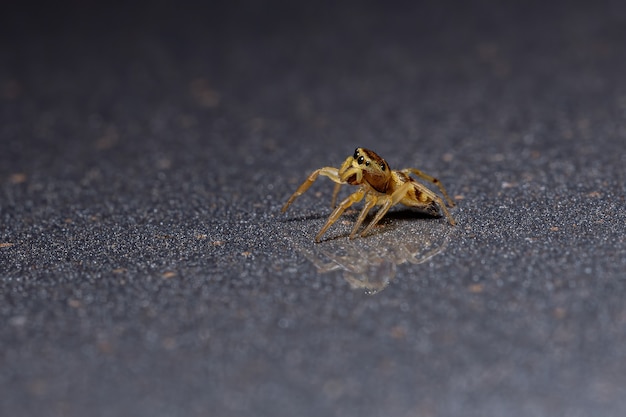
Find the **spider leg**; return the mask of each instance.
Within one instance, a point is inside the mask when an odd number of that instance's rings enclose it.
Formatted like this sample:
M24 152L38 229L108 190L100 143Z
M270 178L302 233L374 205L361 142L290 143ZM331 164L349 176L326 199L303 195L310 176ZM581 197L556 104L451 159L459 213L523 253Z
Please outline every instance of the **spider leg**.
M405 196L412 185L410 182L406 182L390 195L385 195L378 198L378 200L384 200L383 204L376 214L374 218L363 231L360 235L362 237L366 235L382 218L388 211L392 206L397 204Z
M331 208L335 208L336 206L336 200L339 192L342 185L341 183L337 183L334 188L331 203Z
M296 198L298 197L308 190L308 189L318 177L320 175L326 176L336 183L341 184L342 182L339 176L339 172L337 168L329 167L323 167L312 172L309 176L291 196L282 208L281 211L284 213Z
M366 202L354 226L349 238L354 239L359 228L363 222L371 208L375 206L379 199L373 194L368 194Z
M345 174L349 167L353 159L352 157L348 157L342 164L338 171L338 174L340 178L344 174ZM335 208L336 206L336 200L342 184L344 183L342 181L341 183L337 183L334 188L331 203L331 208Z
M445 216L448 220L449 222L452 226L456 225L456 223L454 219L450 214L443 201L440 197L436 196L435 201L438 205L443 211Z
M411 173L417 176L422 179L430 182L436 185L445 198L447 202L449 207L453 207L457 204L450 198L445 189L441 183L438 179L423 172L417 169L413 168L402 169L401 172L407 175ZM446 212L447 217L451 217ZM443 203L441 207L444 207Z
M353 204L360 201L364 196L366 192L365 188L361 188L352 194L342 201L336 209L332 212L327 221L320 231L316 236L315 241L319 243L321 238L330 226L335 223L344 211Z

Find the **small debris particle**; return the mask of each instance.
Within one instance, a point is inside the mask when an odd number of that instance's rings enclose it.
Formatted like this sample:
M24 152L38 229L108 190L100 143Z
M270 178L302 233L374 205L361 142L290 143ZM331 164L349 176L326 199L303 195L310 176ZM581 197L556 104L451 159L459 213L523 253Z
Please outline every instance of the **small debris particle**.
M393 326L390 330L390 334L392 338L398 340L405 339L406 337L407 331L405 327L401 325L395 325L397 326Z
M196 239L201 240L207 239L208 235L206 234L197 234L196 237Z
M15 243L6 242L0 242L0 248L7 248L15 245L13 244Z
M454 200L464 200L465 198L465 196L463 195L458 194L454 196Z
M173 277L176 276L176 273L172 271L167 271L162 274L162 276L163 278L168 279Z
M112 272L115 274L119 274L127 272L127 269L125 268L117 268L112 270Z
M9 182L12 184L19 184L23 183L27 181L27 177L26 174L22 173L13 173L15 174L11 174L9 178Z
M113 353L113 345L107 340L102 340L98 342L96 346L97 346L98 351L104 354L109 354Z
M189 89L192 96L198 105L207 108L214 108L218 106L221 98L219 93L210 87L209 83L206 79L202 78L195 78L190 84Z
M95 145L96 150L106 150L110 149L114 147L118 141L119 137L116 127L112 126L109 126L101 137L96 140Z
M220 246L224 245L225 242L220 240L216 241L213 241L212 244L214 246Z
M266 126L266 122L264 118L260 117L256 117L249 120L249 126L252 132L254 133L258 133L262 131Z
M2 86L2 96L4 99L11 100L15 99L20 96L21 92L22 92L22 88L20 84L17 80L12 79L5 82Z
M170 159L166 158L160 158L156 163L157 168L162 170L166 170L172 167L172 162Z
M558 307L554 309L553 314L555 318L559 319L563 319L566 315L566 309L561 307Z
M592 191L587 194L587 197L592 198L597 198L601 197L601 193L597 191Z
M245 251L241 253L241 255L247 258L251 257L252 255L252 253L248 251Z
M278 143L274 138L268 138L262 143L262 147L267 151L275 151L279 148Z
M482 293L484 290L484 285L479 283L477 283L469 286L468 289L471 293L477 294L478 293Z
M559 231L559 227L555 226L551 226L553 227L550 227L550 231L554 232Z
M76 309L82 307L82 303L80 300L74 299L69 299L67 303L69 307Z
M176 340L174 337L167 337L162 340L162 346L167 350L171 350L175 349L177 345Z
M445 162L450 162L454 159L454 155L451 153L444 153L442 157L442 160Z

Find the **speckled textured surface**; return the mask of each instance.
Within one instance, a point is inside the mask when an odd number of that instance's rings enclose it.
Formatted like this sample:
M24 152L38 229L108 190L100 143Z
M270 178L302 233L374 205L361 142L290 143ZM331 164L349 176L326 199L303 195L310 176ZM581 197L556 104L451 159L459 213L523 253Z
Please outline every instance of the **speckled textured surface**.
M390 6L235 2L225 6L185 7L78 4L3 13L0 56L0 415L101 416L416 416L622 416L626 411L626 211L625 207L626 123L626 7L617 1L587 6L563 2L495 7L484 1L466 7L407 2ZM439 177L459 204L452 211L458 226L399 208L392 211L368 239L346 240L357 211L349 211L317 245L312 240L330 212L331 183L322 178L283 215L279 208L312 169L339 164L358 145L374 149L394 168L414 166ZM358 287L368 279L375 295Z

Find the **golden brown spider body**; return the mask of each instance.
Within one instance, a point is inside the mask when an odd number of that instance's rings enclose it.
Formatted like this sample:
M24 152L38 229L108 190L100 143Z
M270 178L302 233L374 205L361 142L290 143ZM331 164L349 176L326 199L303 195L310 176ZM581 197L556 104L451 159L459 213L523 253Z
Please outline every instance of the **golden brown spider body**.
M455 225L455 221L449 213L443 200L435 193L425 186L409 176L413 174L424 180L431 182L437 186L447 202L449 207L456 205L450 198L439 180L414 168L410 168L399 170L390 170L388 163L374 152L363 148L357 148L354 153L345 160L339 169L332 167L325 167L315 170L294 193L281 209L284 213L295 199L306 191L320 175L326 176L336 183L332 199L331 206L335 207L336 198L342 185L347 184L359 186L358 190L342 201L331 214L325 224L316 236L315 241L319 242L326 231L343 213L349 207L365 198L365 204L359 215L350 235L350 240L355 237L359 228L372 208L377 205L381 206L373 219L360 234L362 238L378 223L391 207L399 203L431 213L437 213L441 210L451 225Z

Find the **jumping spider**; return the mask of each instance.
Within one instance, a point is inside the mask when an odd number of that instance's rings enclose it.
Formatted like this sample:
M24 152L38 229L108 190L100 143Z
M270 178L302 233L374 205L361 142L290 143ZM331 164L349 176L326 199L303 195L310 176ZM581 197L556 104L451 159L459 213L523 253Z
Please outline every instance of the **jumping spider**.
M414 168L410 168L399 170L390 170L388 163L374 152L363 148L356 148L354 155L348 157L343 163L339 169L332 167L323 167L314 171L294 193L282 208L283 214L296 198L304 193L320 175L326 176L336 183L333 193L331 205L335 209L331 214L325 224L315 238L315 242L320 242L321 238L330 226L337 221L343 212L353 204L359 202L365 197L365 203L351 232L350 239L355 237L359 228L372 208L377 205L381 206L373 219L360 234L361 237L365 236L381 219L391 207L399 203L431 213L438 213L440 208L450 224L455 226L455 221L449 213L443 200L437 194L408 175L413 174L436 185L443 195L450 208L455 204L437 179ZM359 185L358 190L346 198L335 208L337 196L342 184Z

